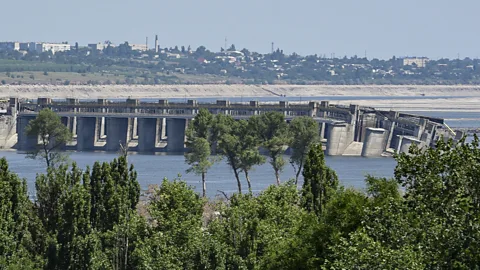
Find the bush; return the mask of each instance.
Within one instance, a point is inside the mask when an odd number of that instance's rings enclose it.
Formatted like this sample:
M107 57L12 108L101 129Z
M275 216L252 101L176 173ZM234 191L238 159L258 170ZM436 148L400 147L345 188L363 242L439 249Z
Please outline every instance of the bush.
M5 82L7 81L3 80L1 81L2 85L5 85L7 83Z

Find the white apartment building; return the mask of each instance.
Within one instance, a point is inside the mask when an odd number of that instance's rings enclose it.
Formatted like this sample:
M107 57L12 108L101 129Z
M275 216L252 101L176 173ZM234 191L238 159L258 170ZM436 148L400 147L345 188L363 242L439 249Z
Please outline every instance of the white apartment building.
M424 68L429 60L429 58L425 57L406 57L402 59L403 63L404 66L416 64L415 65L420 68Z
M29 50L31 51L35 51L39 53L51 51L53 55L57 52L69 51L71 49L71 45L63 43L43 43L31 42L29 46Z

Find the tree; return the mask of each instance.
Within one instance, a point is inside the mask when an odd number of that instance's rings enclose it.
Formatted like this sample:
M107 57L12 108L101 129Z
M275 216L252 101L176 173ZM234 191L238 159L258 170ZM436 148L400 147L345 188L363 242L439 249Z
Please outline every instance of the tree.
M212 153L216 154L218 145L223 138L224 135L230 133L231 131L232 125L234 124L234 120L231 116L222 114L216 114L213 120L211 128L211 135L210 140L212 148Z
M202 219L204 200L184 182L175 180L170 182L165 178L159 188L156 188L148 206L148 212L154 222L150 223L150 234L139 246L139 265L140 269L202 269L196 266L200 260L199 246L201 245L202 233Z
M210 157L211 153L210 146L209 142L205 139L200 137L194 139L191 143L189 152L185 154L186 163L191 166L186 173L193 172L198 175L201 175L202 179L202 193L203 197L206 197L206 175L209 168L213 165L213 161Z
M348 239L342 239L341 243L332 247L335 256L332 262L327 262L324 269L357 269L361 270L374 269L428 269L422 261L422 254L416 252L413 246L405 247L399 250L391 249L372 239L363 231L354 232Z
M187 164L192 166L187 171L187 173L192 172L202 177L202 186L203 196L206 197L206 175L209 169L213 164L215 160L210 158L211 152L211 145L209 141L211 137L211 130L213 119L213 115L206 109L201 109L189 126L187 130L187 142L186 144L189 150L185 155L185 160Z
M36 222L35 214L33 210L33 205L28 196L26 181L21 179L15 174L10 171L6 159L2 158L0 161L0 269L41 269L43 264L41 257L36 255L41 254L45 251L44 246L45 239L43 238L42 229Z
M218 117L224 121L217 122L218 133L215 135L219 138L218 145L218 151L221 155L225 157L227 163L233 171L237 184L238 191L241 195L242 191L242 187L239 173L240 173L241 162L240 158L241 146L241 138L242 134L239 134L239 123L230 116L223 117Z
M328 201L337 190L339 181L335 171L328 167L325 163L324 155L321 144L316 144L311 147L305 162L305 166L303 172L304 181L302 189L302 207L308 211L313 212L320 216Z
M240 150L239 156L240 164L239 168L244 172L247 181L249 192L252 193L251 181L249 176L249 172L254 168L252 167L265 163L265 157L259 153L259 147L260 143L258 135L253 132L249 123L244 120L239 121L237 134L239 134Z
M283 169L285 162L283 156L290 139L288 135L288 127L283 114L278 112L268 112L259 116L254 116L250 118L252 128L258 135L262 143L262 145L268 152L269 160L274 170L277 185L280 185L280 173Z
M293 151L290 160L295 172L295 183L298 183L298 179L301 172L307 155L311 146L318 141L319 127L317 122L313 118L309 117L299 117L293 119L290 124L290 132L292 139L290 145Z
M47 108L40 111L36 119L30 121L25 130L28 136L33 136L39 138L41 142L35 147L37 148L26 156L29 158L39 158L45 160L47 167L53 167L65 161L68 156L62 152L62 148L66 143L72 139L72 134L66 126L62 124L60 117L51 110Z
M416 236L415 240L422 243L422 250L426 256L427 268L464 269L471 269L480 264L479 240L480 236L480 183L478 179L480 172L480 145L478 137L474 136L472 143L466 143L465 138L457 143L450 139L446 143L442 138L437 142L436 147L423 150L415 146L411 147L408 154L403 154L396 156L398 164L395 170L395 178L405 189L404 200L407 213L412 213L407 221L410 234Z

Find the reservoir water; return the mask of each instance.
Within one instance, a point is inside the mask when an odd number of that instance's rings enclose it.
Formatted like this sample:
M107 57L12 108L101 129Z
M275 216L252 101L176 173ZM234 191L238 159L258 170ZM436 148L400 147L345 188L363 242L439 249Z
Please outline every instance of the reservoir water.
M185 163L183 155L168 155L164 154L152 155L135 154L131 153L128 158L129 162L133 164L138 173L138 180L143 190L152 184L160 184L163 178L174 179L180 174L182 179L195 188L196 191L201 192L201 180L200 176L185 173L188 167ZM342 184L349 187L363 188L365 175L369 174L380 177L392 177L396 161L392 158L333 157L326 157L326 163L336 171ZM21 177L26 179L30 193L34 191L34 182L36 174L45 172L45 164L38 160L26 159L24 154L12 151L0 152L0 157L6 157L12 171L16 172ZM218 194L217 190L229 193L236 192L237 186L233 173L223 159L211 168L207 175L207 189L209 198ZM270 165L267 163L257 167L250 174L253 189L256 194L275 182L274 173ZM110 161L117 157L116 153L94 152L72 152L70 158L81 168L93 165L94 161ZM288 162L281 176L281 180L285 181L294 177L294 170ZM242 187L246 190L248 185L243 180Z
M180 174L182 179L195 188L196 191L201 192L200 176L185 173L188 167L185 163L183 155L169 155L165 154L145 155L132 153L129 157L129 162L133 164L138 173L138 179L143 190L152 184L160 184L163 178L174 179ZM364 179L367 174L380 177L392 177L396 162L393 158L332 157L326 157L327 164L336 171L342 184L347 187L365 188ZM13 151L0 151L0 157L6 157L12 170L27 180L30 193L34 193L34 184L36 173L45 173L45 167L42 161L26 159L24 154ZM209 197L213 197L219 194L218 190L228 193L236 192L237 186L233 173L223 159L211 168L207 175L207 192ZM472 127L480 128L480 112L450 111L419 111L410 113L446 119L446 123L453 128ZM422 99L427 97L416 96L400 97L362 97L340 96L330 96L328 97L285 97L251 98L247 97L225 98L198 98L198 102L214 102L218 99L227 99L234 102L254 100L265 101L272 101L287 100L291 101L322 100L345 100L372 99ZM274 174L270 165L267 163L261 166L256 167L254 171L250 173L253 189L256 194L275 182ZM78 164L81 169L92 165L96 161L110 161L118 156L114 153L96 152L72 152L70 158ZM282 182L294 177L294 172L288 161L281 175ZM185 99L168 99L172 102L183 102ZM242 182L245 191L247 188L246 181ZM450 98L448 97L432 97L436 98Z

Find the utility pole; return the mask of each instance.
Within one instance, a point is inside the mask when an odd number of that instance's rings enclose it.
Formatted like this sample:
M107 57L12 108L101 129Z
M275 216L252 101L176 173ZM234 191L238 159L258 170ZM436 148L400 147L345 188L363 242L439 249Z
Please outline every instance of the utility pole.
M146 50L148 51L148 35L146 38L146 44L145 42L146 46Z

